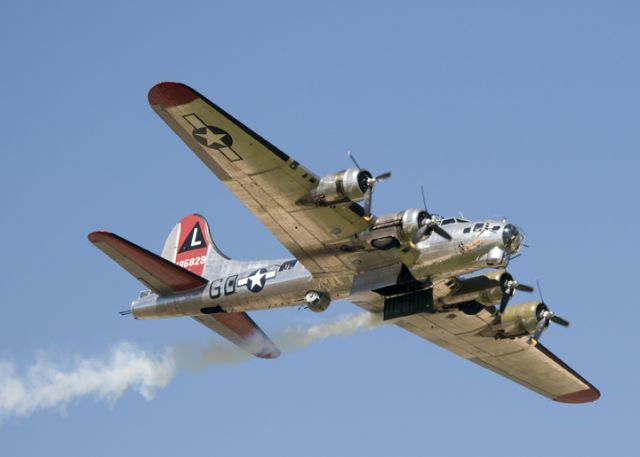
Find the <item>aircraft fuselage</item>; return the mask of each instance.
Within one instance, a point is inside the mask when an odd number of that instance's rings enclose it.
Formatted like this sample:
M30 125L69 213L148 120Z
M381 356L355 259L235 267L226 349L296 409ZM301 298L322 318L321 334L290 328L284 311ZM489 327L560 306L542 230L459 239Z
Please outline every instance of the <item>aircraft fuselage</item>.
M305 293L315 289L313 274L293 258L254 262L236 262L233 268L218 272L205 287L167 296L161 296L145 291L131 304L131 312L136 319L148 319L258 310L305 305ZM519 248L523 238L514 225L501 221L488 220L479 222L458 221L445 225L452 238L448 240L434 233L416 245L415 258L411 272L416 280L425 282L425 287L429 286L429 280L466 274L486 268L503 268L508 265L509 259ZM396 268L392 267L377 273L372 281L368 281L365 289L372 290L393 285L397 282L401 265L399 261ZM319 290L318 292L330 298L348 298L354 294L363 291L355 279L350 290Z

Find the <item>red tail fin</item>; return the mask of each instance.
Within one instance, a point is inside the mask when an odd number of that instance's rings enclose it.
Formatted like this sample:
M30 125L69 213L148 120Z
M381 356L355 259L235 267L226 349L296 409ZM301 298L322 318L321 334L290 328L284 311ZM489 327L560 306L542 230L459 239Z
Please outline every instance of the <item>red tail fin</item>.
M217 253L221 255L213 243L208 224L205 218L197 214L190 214L179 221L169 235L165 243L162 254L163 257L192 272L198 275L202 275L208 254L211 248Z

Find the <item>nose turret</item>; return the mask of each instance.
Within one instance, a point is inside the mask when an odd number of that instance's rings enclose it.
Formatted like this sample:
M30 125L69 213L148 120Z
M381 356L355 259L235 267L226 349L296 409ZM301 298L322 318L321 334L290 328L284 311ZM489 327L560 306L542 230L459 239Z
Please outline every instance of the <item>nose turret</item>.
M503 229L502 235L502 239L505 251L507 251L510 255L518 251L522 243L524 236L518 228L518 227L513 224L506 224Z

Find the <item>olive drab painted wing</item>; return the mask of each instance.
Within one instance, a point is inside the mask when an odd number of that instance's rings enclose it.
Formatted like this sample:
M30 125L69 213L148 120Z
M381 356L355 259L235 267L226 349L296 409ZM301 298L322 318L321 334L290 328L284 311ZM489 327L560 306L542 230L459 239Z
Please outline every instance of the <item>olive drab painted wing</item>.
M489 369L518 383L525 387L553 400L566 403L578 403L593 402L600 397L601 392L546 348L538 342L529 345L527 337L511 339L497 339L482 335L484 329L491 325L495 317L489 311L483 310L475 315L467 315L462 312L442 313L423 313L397 319L393 322L400 327L472 362ZM383 307L383 298L374 293L367 293L352 302L372 312L381 312Z
M331 207L301 206L295 202L316 186L320 178L190 87L179 83L166 82L155 85L148 94L149 103L156 112L225 185L248 207L278 240L319 280L324 274L335 290L335 281L344 281L347 288L355 270L388 265L399 254L387 252L345 252L339 242L368 228L370 223L364 218L363 208L356 204Z

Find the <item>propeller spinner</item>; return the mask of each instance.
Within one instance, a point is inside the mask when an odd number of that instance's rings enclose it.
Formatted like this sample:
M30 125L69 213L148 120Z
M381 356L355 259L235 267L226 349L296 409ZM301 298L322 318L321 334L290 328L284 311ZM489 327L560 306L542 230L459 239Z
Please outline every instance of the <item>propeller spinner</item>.
M548 326L550 322L553 322L564 327L570 327L570 322L558 316L552 311L548 307L545 303L542 295L542 291L539 283L537 280L536 282L541 301L542 308L538 315L539 321L532 335L528 340L529 344L536 344L544 330Z
M435 217L428 211L423 186L421 186L421 192L423 201L425 218L424 216L420 223L420 227L415 234L412 240L413 245L417 243L426 235L436 232L442 237L448 240L452 239L451 235L440 226L440 220L436 217Z
M372 196L375 185L391 177L391 172L386 172L374 177L369 172L362 169L351 152L347 150L347 154L359 170L364 171L361 175L363 180L362 187L366 187L364 194L364 210L365 214L364 216L367 220L371 219Z
M500 285L503 292L498 312L499 316L503 314L510 300L514 295L516 290L527 292L533 292L534 288L530 286L522 284L513 279L509 274L504 275Z

